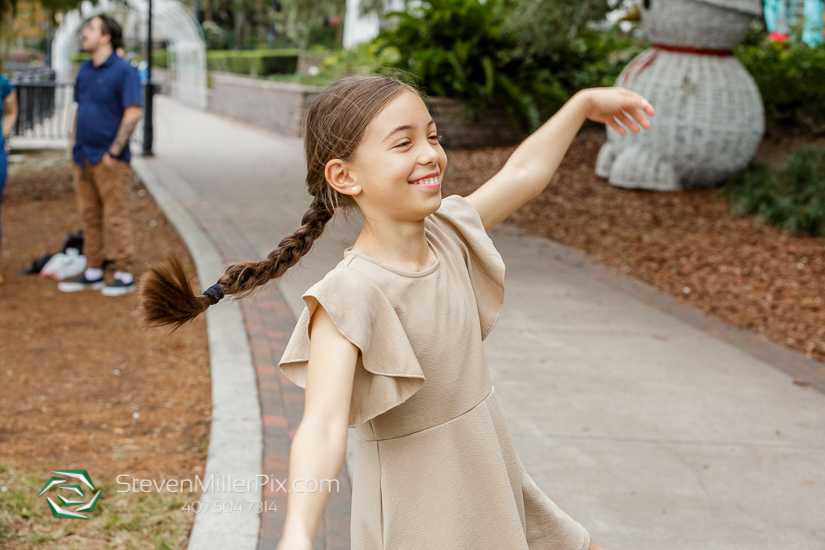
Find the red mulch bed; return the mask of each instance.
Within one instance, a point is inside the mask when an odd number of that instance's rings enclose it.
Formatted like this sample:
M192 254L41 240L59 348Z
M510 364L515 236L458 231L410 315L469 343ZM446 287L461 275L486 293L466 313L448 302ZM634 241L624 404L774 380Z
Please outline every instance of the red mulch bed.
M87 469L96 484L111 486L119 474L152 479L193 478L204 473L211 417L211 388L206 323L203 317L169 335L169 330L141 330L133 316L135 296L105 297L95 290L64 294L57 289L57 281L35 275L20 275L20 270L41 254L60 251L66 233L81 228L72 191L72 167L62 150L27 154L24 163L11 165L2 207L3 239L0 266L6 279L0 290L0 467L15 471L12 483L34 474L45 483L53 469ZM151 533L168 525L165 516L144 527L120 541L128 529L107 525L105 529L81 522L69 525L78 532L70 544L63 520L52 520L44 499L37 499L37 515L12 514L9 525L0 530L0 548L27 548L39 528L54 541L42 548L155 548ZM127 189L134 230L138 277L150 263L161 263L170 252L180 258L190 274L195 272L188 250L134 173ZM183 547L194 514L169 508L168 515L183 526L173 538ZM102 506L116 506L119 497L112 490L101 498ZM94 516L100 524L103 511ZM11 483L3 473L3 484Z

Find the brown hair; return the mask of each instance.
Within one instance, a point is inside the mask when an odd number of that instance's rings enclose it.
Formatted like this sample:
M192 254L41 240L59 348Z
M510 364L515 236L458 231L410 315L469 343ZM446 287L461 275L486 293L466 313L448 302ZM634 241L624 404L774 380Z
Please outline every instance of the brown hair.
M309 252L313 244L322 234L326 224L338 209L346 209L356 206L353 199L336 191L325 179L326 164L333 159L351 161L372 119L388 104L406 89L418 93L415 88L395 77L375 75L343 77L323 91L312 104L306 116L304 141L307 166L306 184L310 194L314 197L297 230L280 241L277 247L264 260L244 262L230 265L223 276L201 296L195 296L179 261L172 257L167 267L152 267L140 281L138 315L145 326L174 325L178 327L194 318L222 298L224 294L242 298L273 279L279 278Z
M110 44L113 50L124 47L124 43L122 35L122 31L121 27L117 21L111 17L106 15L97 15L96 18L100 19L101 23L101 35L110 35Z

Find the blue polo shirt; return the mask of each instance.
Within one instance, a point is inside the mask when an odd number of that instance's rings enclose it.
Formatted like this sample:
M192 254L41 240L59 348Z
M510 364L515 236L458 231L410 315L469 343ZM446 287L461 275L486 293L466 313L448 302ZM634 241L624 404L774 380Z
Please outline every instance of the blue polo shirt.
M73 152L74 161L82 166L85 159L92 165L100 162L116 137L126 107L142 104L140 81L137 70L126 60L113 53L100 66L96 68L91 60L86 61L79 69L74 89L74 100L78 103L77 122ZM119 159L128 162L131 157L128 142L121 152Z

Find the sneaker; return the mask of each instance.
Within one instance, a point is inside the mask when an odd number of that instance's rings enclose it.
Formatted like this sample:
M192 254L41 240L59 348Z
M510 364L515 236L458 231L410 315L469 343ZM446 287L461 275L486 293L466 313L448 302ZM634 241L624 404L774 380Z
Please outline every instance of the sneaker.
M75 292L89 289L96 290L102 289L105 285L102 275L99 279L91 280L87 279L84 271L75 277L58 283L58 289L63 292Z
M135 290L135 286L134 281L125 284L122 280L115 278L112 283L103 287L100 293L106 296L120 296L131 292Z

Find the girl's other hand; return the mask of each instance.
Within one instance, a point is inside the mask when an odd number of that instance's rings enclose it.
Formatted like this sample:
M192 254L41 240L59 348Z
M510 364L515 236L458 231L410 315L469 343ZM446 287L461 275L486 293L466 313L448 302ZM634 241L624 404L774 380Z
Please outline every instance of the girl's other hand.
M644 116L643 112L651 116L655 114L654 110L647 100L638 93L619 87L599 88L587 89L580 92L586 99L586 115L589 120L606 124L623 136L627 134L627 130L618 123L621 123L635 133L639 133L640 128L649 129L651 125L649 120Z

